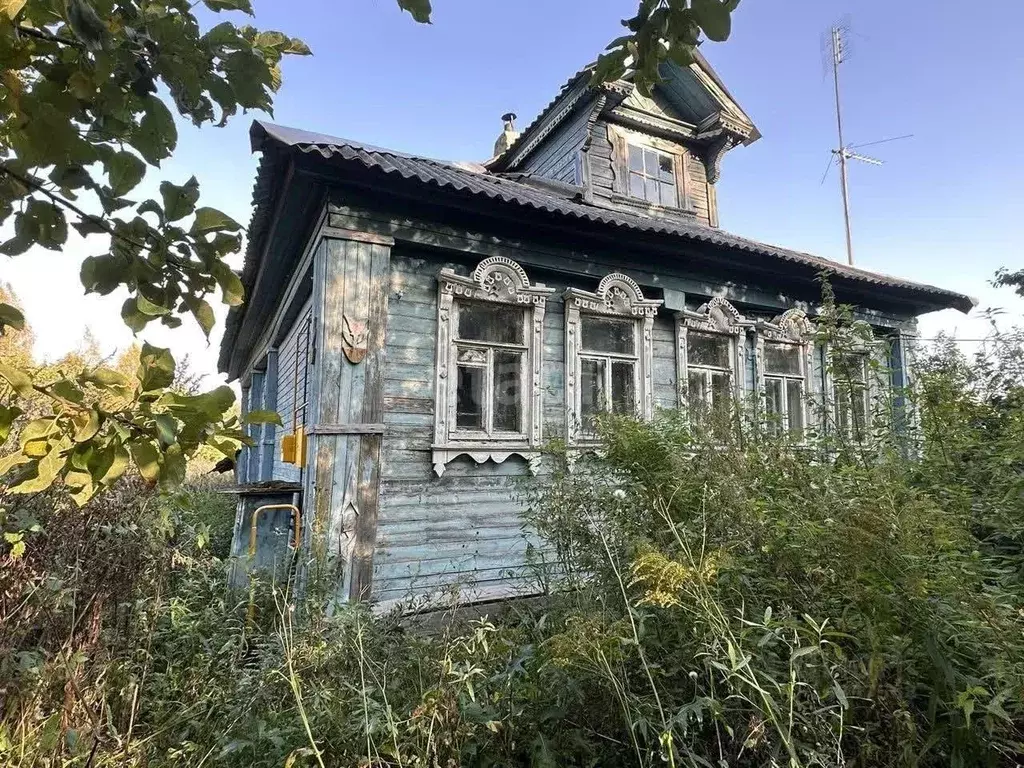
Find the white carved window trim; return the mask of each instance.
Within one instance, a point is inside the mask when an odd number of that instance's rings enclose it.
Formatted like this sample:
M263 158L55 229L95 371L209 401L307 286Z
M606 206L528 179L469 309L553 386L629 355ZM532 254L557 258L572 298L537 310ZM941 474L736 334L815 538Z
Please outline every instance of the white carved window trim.
M468 455L479 464L489 460L500 463L515 454L529 462L530 473L536 474L539 467L542 436L542 336L546 300L555 290L540 284L532 284L522 266L508 258L495 255L480 262L470 276L463 276L449 268L442 268L439 277L439 290L435 385L435 426L432 460L435 473L439 478L444 474L447 464L461 455ZM507 436L466 434L456 428L457 308L460 301L494 303L514 305L524 308L524 352L522 419L524 433Z
M681 409L687 410L689 406L689 392L688 335L690 331L726 337L730 340L731 347L730 351L732 390L735 398L740 398L743 392L746 366L746 334L753 324L742 315L732 304L722 297L714 297L695 311L686 310L676 313L675 319L678 404ZM700 370L711 370L702 366L694 366Z
M601 280L595 293L569 287L565 292L567 442L573 446L592 445L596 442L582 433L580 416L582 393L580 386L581 360L586 355L582 347L581 318L585 315L634 319L636 364L634 378L635 410L637 417L647 420L653 419L653 332L654 318L663 301L644 298L641 288L632 278L620 273L611 273Z
M803 433L799 441L804 442L812 429L816 426L817 418L813 404L818 393L813 374L815 346L814 342L815 328L802 309L792 308L770 322L760 322L756 324L755 365L757 390L767 413L767 379L778 379L783 381L782 405L784 410L781 428L788 431L790 420L786 387L788 381L800 380L802 384ZM765 347L769 343L793 345L800 349L801 374L795 375L769 373L766 366Z

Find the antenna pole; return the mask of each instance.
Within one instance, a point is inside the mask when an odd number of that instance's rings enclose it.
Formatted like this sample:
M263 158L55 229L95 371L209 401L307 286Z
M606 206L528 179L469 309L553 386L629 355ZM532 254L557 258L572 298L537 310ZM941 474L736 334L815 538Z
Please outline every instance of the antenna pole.
M850 265L854 264L847 172L847 155L843 137L839 77L839 68L842 61L842 40L840 27L834 26L831 31L832 37L833 70L835 91L837 126L838 131L839 149L834 153L838 155L840 171L842 195L844 212L848 261Z

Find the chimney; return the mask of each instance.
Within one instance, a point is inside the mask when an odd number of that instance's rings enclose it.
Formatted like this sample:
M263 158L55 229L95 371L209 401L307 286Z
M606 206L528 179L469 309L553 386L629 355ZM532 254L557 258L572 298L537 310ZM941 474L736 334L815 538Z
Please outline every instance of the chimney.
M503 130L496 141L494 147L494 156L496 157L500 155L513 145L520 135L515 129L514 122L517 116L515 113L510 112L502 115L503 125Z

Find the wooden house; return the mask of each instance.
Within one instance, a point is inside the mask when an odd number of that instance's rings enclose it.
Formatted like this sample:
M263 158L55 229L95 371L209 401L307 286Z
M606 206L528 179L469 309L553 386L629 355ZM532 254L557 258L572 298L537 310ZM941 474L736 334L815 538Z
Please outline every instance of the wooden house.
M757 393L769 413L797 433L812 422L811 400L831 397L829 376L810 334L825 272L840 302L851 304L887 346L893 385L905 384L904 354L920 313L951 307L967 311L973 302L959 293L867 271L728 233L720 227L716 187L726 153L760 139L759 131L706 61L700 58L689 69L667 64L651 97L642 96L628 80L593 87L589 68L574 74L545 109L519 134L508 114L493 157L484 163L449 163L263 122L251 126L252 149L261 154L243 274L248 301L229 315L219 366L241 385L244 409L275 409L284 424L249 427L254 444L240 454L235 553L244 555L253 529L258 563L275 564L289 544L299 544L301 564L330 564L340 598L383 602L459 589L466 600L496 599L535 589L523 569L526 546L520 515L520 481L550 471L549 443L563 442L572 457L594 447L593 417L608 410L649 418L659 409L705 406ZM836 424L850 425L867 406L835 399ZM265 510L253 525L253 509L272 503L295 504L303 520L286 508Z

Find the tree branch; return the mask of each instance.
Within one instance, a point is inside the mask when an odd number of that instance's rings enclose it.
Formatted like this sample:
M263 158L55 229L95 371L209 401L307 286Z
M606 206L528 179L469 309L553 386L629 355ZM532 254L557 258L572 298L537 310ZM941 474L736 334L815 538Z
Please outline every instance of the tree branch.
M19 24L16 28L18 32L27 36L46 41L71 46L78 48L84 48L84 46L80 41L69 38L65 38L42 29L40 29L23 24Z
M0 170L30 188L43 194L55 203L70 210L83 220L91 222L110 236L140 249L152 252L152 247L131 238L118 232L105 220L95 215L86 212L75 204L46 188L40 181L13 170L5 164L0 163ZM168 250L163 254L167 261L184 269L188 265Z

